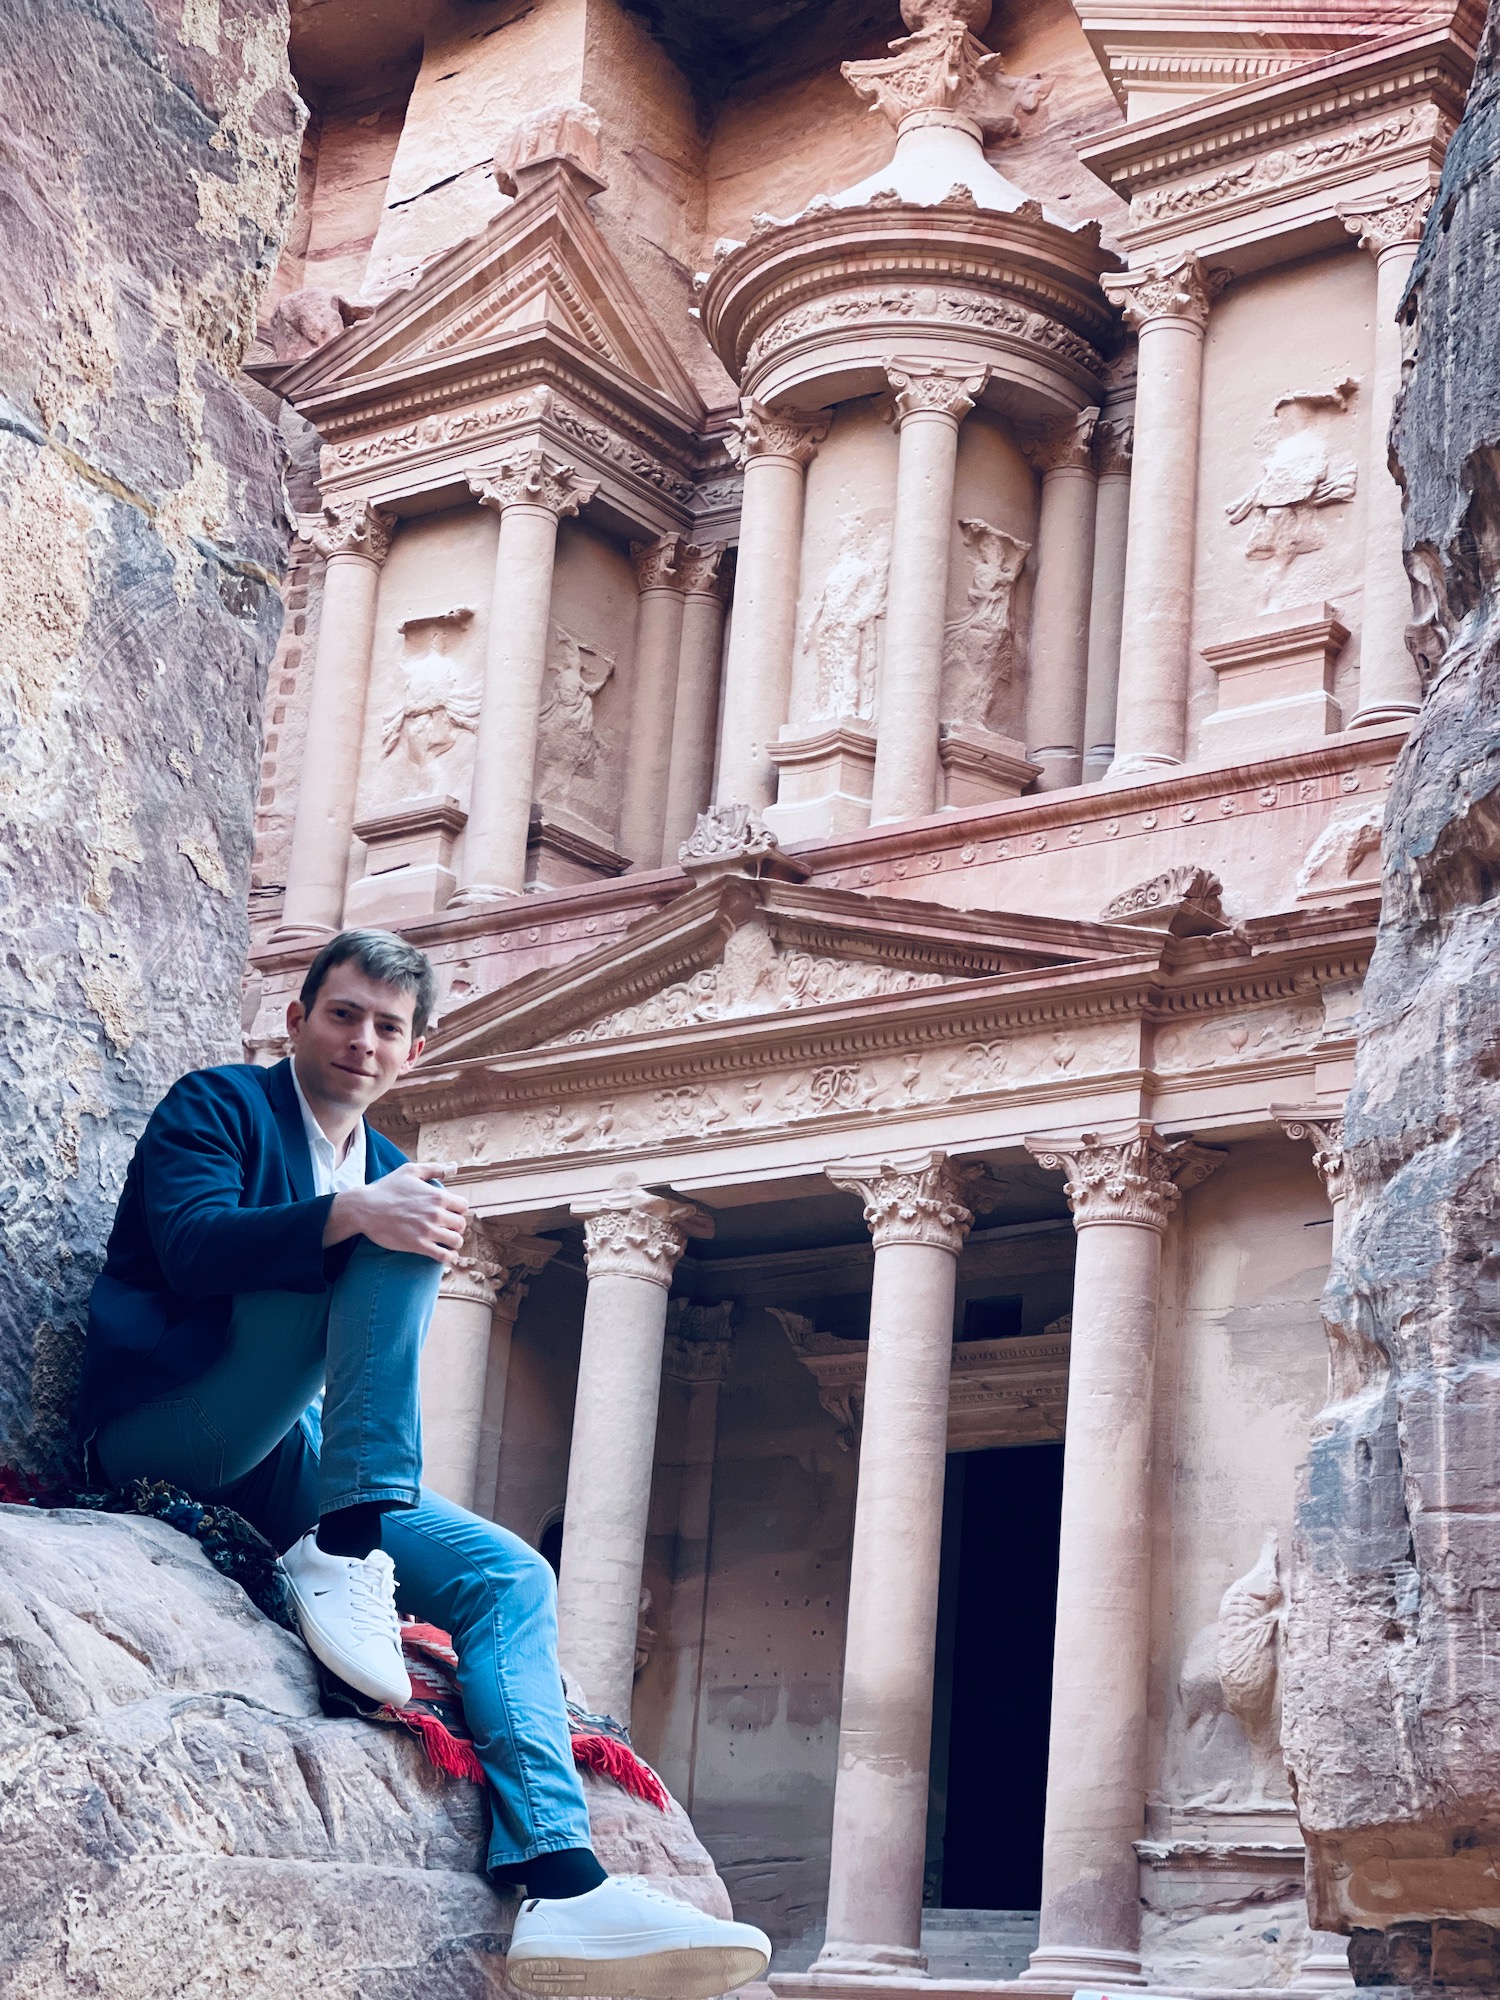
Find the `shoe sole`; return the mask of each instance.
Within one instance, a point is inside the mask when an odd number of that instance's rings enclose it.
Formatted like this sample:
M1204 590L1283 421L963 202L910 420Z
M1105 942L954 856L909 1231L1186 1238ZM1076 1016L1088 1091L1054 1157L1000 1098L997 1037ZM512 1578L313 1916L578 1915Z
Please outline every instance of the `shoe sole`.
M505 1973L510 1984L521 1992L545 1996L583 1996L587 2000L714 2000L763 1975L769 1962L764 1954L752 1948L703 1946L657 1952L634 1957L606 1959L582 1959L560 1955L508 1959Z
M328 1639L306 1608L293 1580L282 1571L283 1579L302 1636L309 1649L323 1665L369 1699L397 1707L405 1706L412 1696L409 1679L404 1693L399 1694L366 1685L368 1677L362 1680L356 1663L347 1659Z

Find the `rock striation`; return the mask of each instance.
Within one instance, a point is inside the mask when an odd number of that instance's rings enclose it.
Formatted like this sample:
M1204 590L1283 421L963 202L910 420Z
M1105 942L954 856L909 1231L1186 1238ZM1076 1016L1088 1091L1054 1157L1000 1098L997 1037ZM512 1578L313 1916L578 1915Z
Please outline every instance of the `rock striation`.
M1409 361L1392 442L1406 492L1406 551L1419 614L1410 638L1427 680L1423 712L1396 770L1384 840L1384 897L1379 939L1364 989L1359 1050L1344 1139L1348 1215L1325 1299L1333 1384L1302 1476L1288 1630L1285 1738L1307 1845L1312 1923L1349 1932L1356 1981L1391 1994L1493 1994L1500 1986L1500 1720L1494 1631L1500 1588L1500 1318L1494 1229L1500 1204L1497 996L1500 985L1500 614L1495 599L1500 453L1500 328L1492 307L1500 277L1500 79L1493 11L1473 95L1449 154L1403 311Z
M392 1729L322 1717L313 1663L300 1642L262 1616L184 1535L149 1519L0 1507L0 1876L0 1988L9 2000L230 2000L266 2000L305 1990L343 2000L469 2000L505 1992L502 1957L514 1908L480 1876L485 1810L481 1790L433 1770L415 1741ZM679 1806L664 1814L585 1772L595 1846L613 1871L644 1874L705 1909L728 1915L728 1896Z

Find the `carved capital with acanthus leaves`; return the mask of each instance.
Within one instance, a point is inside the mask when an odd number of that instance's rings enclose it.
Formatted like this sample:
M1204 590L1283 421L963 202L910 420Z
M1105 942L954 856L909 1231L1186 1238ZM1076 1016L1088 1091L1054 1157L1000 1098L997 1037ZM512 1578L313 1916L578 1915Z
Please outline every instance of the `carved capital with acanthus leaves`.
M1121 308L1127 325L1137 332L1166 320L1186 321L1200 331L1206 328L1212 303L1225 282L1221 275L1209 273L1196 256L1190 254L1173 262L1160 262L1135 271L1105 275L1099 282L1108 297Z
M1079 411L1071 421L1058 423L1043 434L1024 443L1022 451L1034 469L1043 474L1063 470L1094 471L1094 442L1100 416L1098 406Z
M663 1372L672 1378L692 1385L721 1383L730 1362L737 1309L732 1300L704 1306L681 1298L669 1302Z
M389 552L396 525L396 517L374 505L366 495L326 502L310 526L309 538L315 550L326 559L357 557L378 566L383 564Z
M859 97L898 127L910 117L936 113L967 120L987 139L1014 138L1020 132L1020 115L1034 112L1048 89L1041 77L1012 78L1005 74L1001 57L985 48L977 35L991 14L990 0L903 0L902 17L913 33L889 44L892 53L885 58L844 63L841 73Z
M774 410L749 396L741 400L741 415L729 423L725 446L734 463L745 468L754 459L774 457L790 460L803 469L811 462L829 429L832 414L826 411L810 413Z
M1207 1177L1224 1155L1186 1141L1165 1142L1149 1123L1137 1121L1128 1126L1080 1133L1060 1139L1029 1138L1024 1142L1041 1167L1066 1174L1065 1189L1076 1229L1103 1223L1137 1225L1163 1231L1185 1188Z
M573 466L557 459L537 442L509 451L493 465L469 474L469 486L481 504L501 512L516 505L548 510L559 518L576 515L596 494L599 481L580 476Z
M529 1280L544 1267L560 1246L553 1240L524 1235L502 1222L491 1223L470 1216L457 1260L442 1273L439 1297L491 1306L513 1322L525 1297Z
M686 546L683 551L680 588L688 595L721 596L725 587L725 558L728 543L719 541L710 544Z
M1330 1204L1337 1204L1347 1192L1343 1112L1320 1107L1299 1108L1273 1106L1272 1113L1290 1140L1311 1142L1313 1163L1323 1181Z
M1093 438L1095 466L1100 477L1130 475L1133 450L1133 424L1107 419L1096 424Z
M894 1244L914 1244L943 1249L957 1257L975 1217L967 1201L971 1187L983 1178L982 1168L955 1165L944 1153L935 1151L886 1159L868 1166L851 1163L825 1168L825 1175L835 1187L858 1194L865 1204L864 1215L876 1250Z
M1378 258L1387 251L1401 245L1416 246L1420 241L1433 198L1433 190L1429 188L1414 197L1375 208L1346 208L1339 211L1346 230L1358 238L1361 247Z
M898 428L915 416L937 416L958 424L969 413L988 380L989 371L888 358L883 366L894 394L894 411Z
M711 1218L696 1205L638 1190L625 1190L575 1203L572 1212L584 1220L586 1267L590 1281L603 1277L631 1277L670 1289L676 1267L691 1237L706 1237L714 1233Z
M667 533L648 543L632 543L631 552L635 567L638 590L643 593L655 589L681 590L683 586L681 574L686 545L679 535Z

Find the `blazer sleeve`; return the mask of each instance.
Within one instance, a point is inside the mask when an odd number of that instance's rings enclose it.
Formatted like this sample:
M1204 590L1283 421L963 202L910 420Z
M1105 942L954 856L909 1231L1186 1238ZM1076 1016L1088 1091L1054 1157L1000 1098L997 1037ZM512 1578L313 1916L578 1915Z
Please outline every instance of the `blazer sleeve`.
M138 1145L143 1204L152 1244L169 1287L183 1298L202 1298L271 1290L322 1291L326 1281L322 1238L334 1196L268 1206L242 1206L248 1184L255 1178L256 1154L264 1142L248 1103L210 1072L195 1072L181 1079L157 1108Z

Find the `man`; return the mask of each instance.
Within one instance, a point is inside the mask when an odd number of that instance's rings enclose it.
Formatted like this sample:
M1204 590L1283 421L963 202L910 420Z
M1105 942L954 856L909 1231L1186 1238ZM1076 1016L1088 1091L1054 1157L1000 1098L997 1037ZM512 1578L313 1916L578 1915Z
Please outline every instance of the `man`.
M389 933L346 931L318 953L286 1018L293 1055L272 1068L237 1064L188 1074L162 1099L136 1148L92 1301L81 1398L81 1429L92 1473L110 1482L159 1478L238 1509L275 1545L301 1631L314 1655L367 1696L400 1705L411 1697L400 1649L397 1608L453 1634L467 1719L490 1786L492 1879L526 1885L506 1971L528 1993L616 1995L622 2000L708 2000L762 1973L770 1942L754 1927L710 1919L630 1877L609 1878L592 1853L587 1810L573 1761L557 1660L555 1588L546 1562L518 1537L422 1489L417 1367L443 1269L459 1255L466 1203L441 1185L442 1167L411 1164L363 1116L420 1055L436 986L424 954Z

